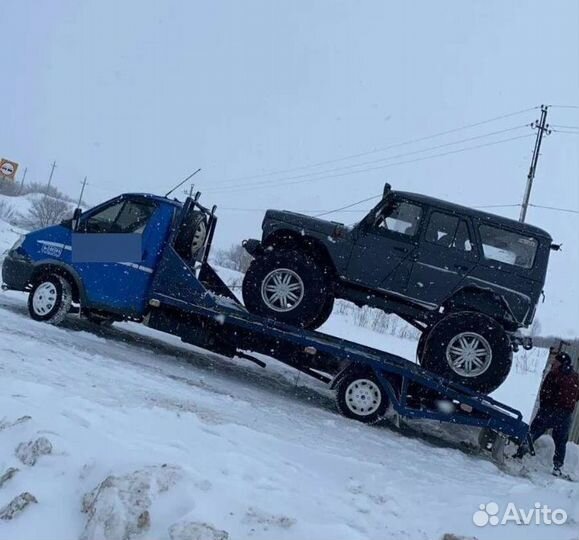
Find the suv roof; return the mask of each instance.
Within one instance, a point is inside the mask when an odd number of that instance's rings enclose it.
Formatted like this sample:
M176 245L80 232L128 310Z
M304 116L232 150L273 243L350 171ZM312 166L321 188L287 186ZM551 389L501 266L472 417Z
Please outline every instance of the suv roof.
M528 235L538 236L551 241L552 237L548 232L538 227L512 219L457 204L420 194L396 190L391 193L431 206L446 210L453 213L467 215L502 226L507 227Z

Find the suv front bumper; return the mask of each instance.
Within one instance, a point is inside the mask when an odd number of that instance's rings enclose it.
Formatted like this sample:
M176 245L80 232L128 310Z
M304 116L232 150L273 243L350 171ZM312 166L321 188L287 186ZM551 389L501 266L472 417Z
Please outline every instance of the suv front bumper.
M6 256L2 265L2 276L3 288L15 290L24 291L30 282L34 269L34 265L28 257L19 253L15 250L10 250Z

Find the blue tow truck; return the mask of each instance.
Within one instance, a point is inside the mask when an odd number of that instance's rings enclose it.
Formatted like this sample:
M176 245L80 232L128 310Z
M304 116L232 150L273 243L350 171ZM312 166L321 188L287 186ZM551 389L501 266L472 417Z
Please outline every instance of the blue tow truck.
M229 357L245 358L265 368L265 363L250 353L262 353L327 384L335 391L338 410L345 416L366 423L373 423L381 419L390 407L400 416L480 427L479 445L500 460L505 442L531 445L529 429L520 412L487 396L437 375L402 357L318 332L300 328L249 313L208 263L208 259L217 222L216 207L210 209L200 204L198 193L184 202L150 194L123 194L82 213L78 208L70 220L25 235L7 252L2 269L2 288L29 292L28 305L30 316L38 321L59 325L70 312L102 325L124 320L139 322L159 331L178 336L184 341Z

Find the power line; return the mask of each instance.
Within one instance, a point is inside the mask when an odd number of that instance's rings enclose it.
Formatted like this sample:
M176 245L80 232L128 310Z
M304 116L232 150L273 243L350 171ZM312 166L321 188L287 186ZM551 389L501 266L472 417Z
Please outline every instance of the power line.
M316 172L312 172L286 177L279 178L274 180L244 183L233 186L229 186L219 187L211 192L219 192L224 190L235 189L243 187L259 186L277 183L290 180L313 177L329 173L342 171L373 164L422 153L438 149L488 137L514 131L532 125L530 124L522 124L516 126L483 134L433 146L418 150L398 154L377 159L324 170Z
M556 108L569 109L579 109L579 106L575 105L548 105L548 107Z
M362 209L353 209L350 207L381 197L377 195L340 208L331 210L295 209L294 211L306 214L317 214L315 217L339 211L346 213L356 213L365 212L368 210ZM230 207L219 206L219 211L238 212L266 212L272 208L252 208ZM520 207L520 204L497 204L493 205L478 205L472 206L472 208L483 209L499 208Z
M313 217L319 217L344 210L348 209L359 204L373 200L381 197L381 195L375 195L350 204L343 207L332 210L327 211L316 215L316 216Z
M515 207L519 207L521 205L519 204L498 204L494 205L484 205L474 206L471 208L482 209L503 208Z
M579 210L576 210L563 208L548 206L532 204L529 205L529 206L537 208L545 209L563 212L570 213L579 214Z
M556 124L550 124L550 127L566 129L574 129L579 130L579 126L560 125Z
M568 134L579 135L579 131L564 130L556 129L552 129L553 132L558 133Z
M455 128L439 132L429 135L412 139L371 150L348 155L342 157L316 162L310 164L284 169L280 169L263 173L256 174L233 178L221 181L215 182L215 184L224 184L235 183L243 180L252 179L263 178L280 174L288 173L311 168L365 156L404 146L421 142L453 133L463 130L469 129L525 113L539 108L539 106L535 106L505 114Z
M314 178L310 178L303 180L298 180L290 182L284 182L273 184L269 183L252 186L225 189L208 190L207 193L215 193L245 191L249 191L253 189L268 188L300 184L306 182L313 182L326 179L339 177L366 172L383 169L395 166L423 161L445 156L455 154L512 141L531 137L535 134L529 134L518 136L473 146L458 149L428 156L386 164L384 165L336 174L327 175Z

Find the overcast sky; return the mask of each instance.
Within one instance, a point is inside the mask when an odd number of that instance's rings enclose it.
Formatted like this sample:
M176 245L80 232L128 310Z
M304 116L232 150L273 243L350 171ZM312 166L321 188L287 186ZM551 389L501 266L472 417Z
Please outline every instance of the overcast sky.
M368 152L543 104L579 106L579 4L576 0L534 1L272 1L156 1L2 0L1 89L0 155L28 167L29 180L46 180L53 159L58 163L53 183L66 192L77 196L83 176L88 175L87 200L95 203L127 190L162 193L199 166L204 170L196 178L206 203L219 205L220 224L215 242L223 246L258 234L265 207L318 212L336 208L380 192L386 179L399 189L418 191L468 205L515 205L521 200L534 139L532 129L523 127L540 116L537 109L442 136L373 153ZM548 230L565 250L553 255L545 305L538 312L545 329L579 334L579 215L531 208L527 220ZM531 201L536 204L579 210L579 135L555 132L545 140ZM551 124L579 126L579 109L554 107L548 112ZM358 220L371 203L328 216L347 223ZM492 211L516 218L520 209L506 206ZM448 152L511 138L516 139L462 152Z

